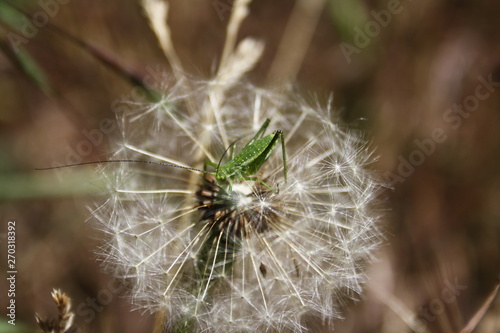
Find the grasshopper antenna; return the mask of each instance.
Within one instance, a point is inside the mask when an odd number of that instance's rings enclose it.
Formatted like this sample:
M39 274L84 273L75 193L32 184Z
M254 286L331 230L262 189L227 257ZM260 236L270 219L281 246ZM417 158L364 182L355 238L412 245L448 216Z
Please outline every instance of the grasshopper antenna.
M96 164L113 163L137 163L157 165L172 167L200 172L205 174L209 174L208 172L201 170L189 167L177 165L169 163L149 161L137 160L108 160L104 161L99 161L85 162L60 166L51 167L43 168L35 168L35 170L49 170L56 169L86 165Z

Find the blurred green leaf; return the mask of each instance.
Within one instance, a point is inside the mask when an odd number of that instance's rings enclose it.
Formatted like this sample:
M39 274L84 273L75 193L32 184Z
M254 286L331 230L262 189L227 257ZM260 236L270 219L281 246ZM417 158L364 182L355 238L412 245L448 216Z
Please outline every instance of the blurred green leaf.
M33 331L34 330L30 329L25 325L16 320L16 325L10 325L6 319L1 319L0 322L0 333L32 333Z
M48 81L43 71L37 64L33 58L24 49L20 49L16 54L18 60L22 67L24 73L31 79L43 90L48 93L50 90L50 86Z
M329 0L328 3L331 15L335 24L340 32L343 40L351 41L355 33L354 30L355 27L364 27L369 18L366 8L364 6L362 1L358 0L344 1L346 0Z
M30 40L24 36L22 32L26 22L31 22L30 18L7 2L3 1L0 1L0 26L5 26L8 28L2 32L3 43L2 44L2 50L6 55L14 64L14 65L47 94L51 92L50 85L43 71L38 65L35 60L26 50L23 46L24 43L13 45L11 38L20 38L23 40ZM15 31L10 31L11 29Z
M43 71L36 62L27 51L23 48L19 47L17 51L15 51L4 43L1 45L1 49L17 68L23 73L32 81L43 91L48 94L52 91L51 87Z
M40 170L29 173L20 173L8 172L0 174L0 199L9 200L57 197L66 197L70 195L85 196L96 196L103 193L104 189L102 185L106 182L94 172L86 170L66 172L58 178L57 171L47 170Z
M23 24L23 20L29 20L25 15L14 8L8 3L4 1L0 1L0 21L2 25L6 25L11 28L19 32L22 30Z

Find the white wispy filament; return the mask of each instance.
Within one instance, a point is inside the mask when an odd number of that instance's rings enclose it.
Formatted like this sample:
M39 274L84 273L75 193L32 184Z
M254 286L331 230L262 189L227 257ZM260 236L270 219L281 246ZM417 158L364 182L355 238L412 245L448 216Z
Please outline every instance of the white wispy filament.
M157 104L134 105L132 111L123 113L120 118L123 140L113 158L157 161L203 169L205 159L223 165L250 140L266 119L271 119L266 135L278 129L283 131L286 143L288 178L286 182L280 143L255 176L267 184L271 189L256 181L234 179L230 185L200 172L164 166L147 166L131 163L104 166L104 174L109 178L111 197L93 213L109 237L102 256L118 275L133 282L132 300L146 310L165 312L165 326L172 332L307 332L306 318L316 317L327 322L340 317L340 304L348 297L354 297L361 292L365 263L380 240L372 207L379 184L365 168L372 157L356 135L343 130L332 112L253 87L233 87L214 111L207 108L205 102L212 92L209 84L198 84L191 94L174 95L180 87L169 87L170 95ZM208 117L202 112L212 112L217 115L217 125L203 123ZM202 143L197 133L206 133L208 127L210 135ZM206 156L202 159L195 159L201 152ZM230 148L224 143L226 139L230 141Z

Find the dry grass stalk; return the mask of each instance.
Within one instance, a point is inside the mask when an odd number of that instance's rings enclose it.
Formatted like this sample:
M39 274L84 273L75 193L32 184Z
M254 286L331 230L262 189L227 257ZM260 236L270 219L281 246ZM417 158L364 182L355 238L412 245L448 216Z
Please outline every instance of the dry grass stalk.
M179 71L182 71L182 63L175 50L171 37L171 33L169 25L167 24L167 20L169 9L168 3L161 0L144 0L140 2L144 9L150 25L160 44L161 49L169 62L175 75L179 80Z
M242 22L247 16L249 11L248 7L252 0L236 0L234 4L233 9L227 29L226 41L224 47L219 68L219 72L226 66L226 62L234 51L236 43L237 35Z
M469 333L473 332L490 307L493 301L497 295L500 285L500 281L497 281L496 285L490 294L481 307L476 313L470 320L467 324L460 332L461 333Z
M46 333L70 333L77 332L77 328L74 324L74 314L71 310L71 300L65 293L60 290L54 289L51 295L58 308L58 316L57 320L52 319L42 319L37 313L35 316L38 326Z
M286 27L284 35L281 41L267 78L269 84L288 82L293 82L296 76L299 71L307 51L321 14L325 6L325 0L301 0L296 2L295 6Z
M232 85L227 82L222 85L218 84L212 85L210 94L203 107L205 118L203 122L208 125L207 130L200 134L201 141L210 143L211 130L208 130L215 121L218 129L221 130L221 137L225 145L229 144L227 136L223 129L220 112L212 112L209 110L220 110L224 98L225 92L233 86L242 76L253 68L262 55L263 49L263 44L252 39L246 39L242 41L236 47L236 39L242 22L248 14L248 7L252 0L238 0L235 1L227 29L226 38L222 54L217 73L215 75L216 81L222 80L232 82ZM198 151L197 157L201 158L203 152Z

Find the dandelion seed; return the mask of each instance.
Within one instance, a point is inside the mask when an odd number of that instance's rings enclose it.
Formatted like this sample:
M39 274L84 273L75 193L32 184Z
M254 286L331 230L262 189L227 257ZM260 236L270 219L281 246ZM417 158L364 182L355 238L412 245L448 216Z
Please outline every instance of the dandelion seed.
M288 178L285 182L281 153L273 152L255 175L261 181L232 179L230 186L220 181L214 175L174 168L128 164L104 166L109 179L112 195L94 214L109 237L109 245L102 255L119 276L133 281L132 299L139 306L152 312L165 311L165 326L174 332L235 332L276 331L307 332L303 316L314 316L327 323L340 317L341 304L348 298L359 294L364 277L363 263L369 260L380 238L372 206L380 183L365 169L371 157L356 134L340 130L340 126L330 118L330 113L254 87L234 87L217 106L218 111L200 107L198 113L185 118L182 111L188 101L203 101L211 96L210 84L204 89L198 86L193 96L185 95L176 98L175 113L168 102L146 105L130 114L123 114L121 123L124 142L113 158L149 159L169 162L200 169L205 161L195 158L200 154L210 161L224 165L241 147L236 144L228 149L224 142L247 142L267 117L273 130L283 130L286 140ZM210 140L200 141L196 134L204 132L211 127ZM199 119L217 119L217 123L202 123ZM213 112L217 117L206 116L203 112Z

